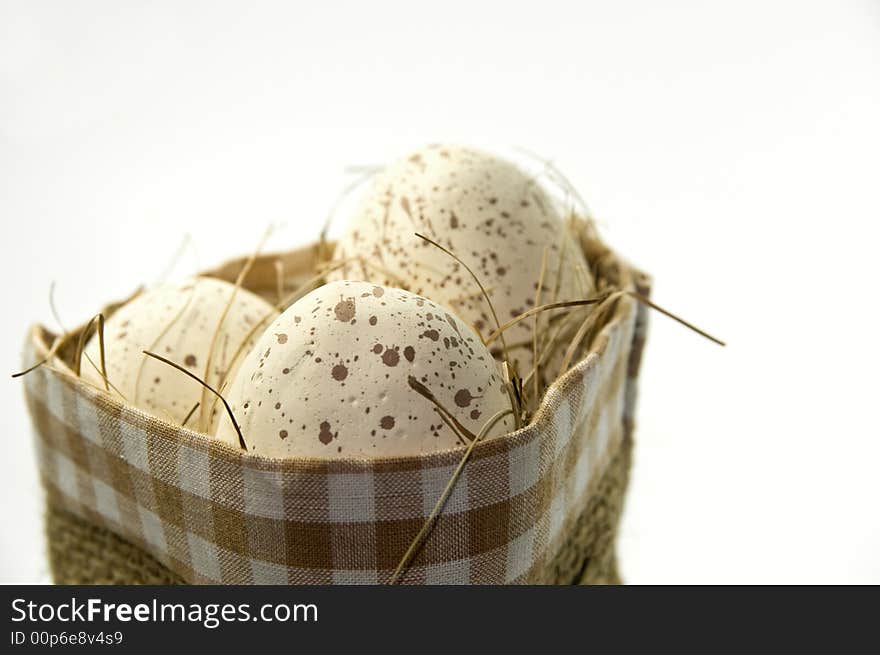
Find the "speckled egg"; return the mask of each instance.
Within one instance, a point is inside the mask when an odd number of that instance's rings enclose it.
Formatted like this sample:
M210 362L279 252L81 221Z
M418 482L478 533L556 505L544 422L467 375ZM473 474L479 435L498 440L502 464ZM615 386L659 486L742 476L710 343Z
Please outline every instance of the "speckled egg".
M292 305L272 323L243 363L227 395L250 452L274 457L363 458L429 453L462 444L463 440L442 420L433 402L412 388L410 377L422 385L468 430L475 434L497 413L511 406L495 361L475 333L446 307L406 291L365 282L342 280L322 286ZM217 436L234 446L239 442L230 419L222 417ZM496 423L486 437L499 436L513 430L513 418L509 415Z
M229 371L229 380L266 325L279 314L268 302L250 292L218 279L198 277L177 285L163 285L141 294L119 309L106 322L104 331L107 377L112 386L111 393L121 393L126 401L161 418L181 424L202 396L203 385L166 364L144 355L142 351L150 350L180 365L218 389ZM104 387L103 378L84 356L81 369L82 376L97 386ZM199 409L186 425L209 431L211 410L207 404L204 418ZM99 342L95 333L84 350L96 365L100 366ZM234 297L216 340L209 371L207 367L212 341L230 297ZM214 405L215 396L211 393L208 398L216 416L219 410Z
M340 262L363 256L365 263L352 261L330 277L357 277L378 283L399 285L450 307L485 336L496 327L488 306L468 272L446 254L413 234L422 233L456 254L476 273L490 296L502 324L535 306L545 250L547 255L539 304L590 297L594 292L594 284L582 251L576 244L554 200L541 188L537 181L507 161L467 147L429 146L400 160L378 174L363 201L350 217L336 250L335 259ZM534 322L528 319L507 331L506 340L511 346L510 359L522 377L528 373L533 363L531 340ZM495 342L492 354L502 355Z

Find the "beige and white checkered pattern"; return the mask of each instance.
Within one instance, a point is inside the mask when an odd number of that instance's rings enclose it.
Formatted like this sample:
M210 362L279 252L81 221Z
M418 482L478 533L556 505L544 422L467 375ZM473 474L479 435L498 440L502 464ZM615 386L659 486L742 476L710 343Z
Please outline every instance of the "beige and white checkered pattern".
M132 542L190 583L270 584L381 583L387 581L449 479L464 450L414 457L366 461L273 460L234 450L205 436L152 417L80 381L59 361L37 369L25 377L26 396L35 427L40 473L51 502ZM645 332L645 311L629 298L621 300L590 355L551 388L532 424L508 436L478 445L428 538L402 579L407 583L526 583L537 580L543 566L558 549L631 426L638 363ZM28 341L26 358L31 362L46 355L50 335L36 327Z

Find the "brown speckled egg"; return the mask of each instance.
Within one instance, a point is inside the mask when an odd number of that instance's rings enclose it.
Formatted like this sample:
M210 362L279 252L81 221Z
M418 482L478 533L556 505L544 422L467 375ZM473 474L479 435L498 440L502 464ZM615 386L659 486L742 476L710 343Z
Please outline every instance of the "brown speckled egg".
M437 412L432 402L411 388L410 376L422 384L467 429L477 435L487 420L511 405L494 360L476 334L447 308L406 291L365 282L342 280L320 287L291 306L269 327L243 363L227 395L250 452L275 457L362 458L421 454L446 449L463 443ZM236 447L239 441L230 420L224 416L219 422L218 437ZM509 416L498 422L486 437L502 435L513 429L513 418Z
M106 322L104 332L107 375L110 384L130 403L161 418L180 424L202 396L202 385L166 364L144 355L141 351L150 350L180 365L216 388L220 386L228 369L233 374L265 327L278 313L268 302L250 292L218 279L200 277L175 285L164 285L143 293L116 311ZM97 386L103 387L103 379L94 367L83 357L81 375ZM234 297L216 341L210 369L206 370L211 343L221 317L233 293ZM84 350L98 367L100 360L98 337L94 334ZM200 412L194 413L187 426L197 429L209 429L209 408L202 426ZM215 396L208 396L212 406Z
M548 256L539 304L590 297L594 294L594 283L582 253L554 202L535 180L513 164L486 153L464 147L429 146L395 162L377 176L363 201L350 218L336 250L337 262L364 256L367 264L353 263L332 274L331 278L358 277L378 283L399 285L450 307L485 336L496 327L488 306L468 272L446 254L413 234L419 231L458 255L475 273L486 288L502 324L534 307L545 249ZM522 377L533 367L532 346L522 345L510 351L510 359ZM531 339L534 322L528 319L506 332L507 343L527 344ZM564 344L553 361L559 364ZM497 343L493 343L493 354L500 356ZM580 309L582 319L588 310ZM550 314L541 317L545 324Z

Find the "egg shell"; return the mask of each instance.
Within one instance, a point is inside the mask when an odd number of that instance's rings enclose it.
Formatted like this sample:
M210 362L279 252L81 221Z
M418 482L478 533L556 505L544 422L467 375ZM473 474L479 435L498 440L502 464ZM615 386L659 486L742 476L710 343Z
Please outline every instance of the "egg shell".
M361 458L413 455L448 449L464 442L441 419L432 402L409 386L410 375L426 386L466 429L477 435L487 420L511 405L495 361L477 335L447 308L410 292L365 282L344 280L326 284L305 296L280 315L248 355L226 396L251 452L272 457ZM232 445L238 445L238 437L229 419L220 419L217 437ZM497 422L486 438L508 433L514 426L511 415Z
M128 402L161 418L181 423L202 396L203 385L170 366L143 354L146 349L173 361L218 389L230 367L229 380L261 333L260 322L265 326L279 314L268 302L250 292L218 279L200 277L187 280L181 284L156 287L138 296L120 308L106 321L104 331L107 378ZM100 356L98 335L94 333L84 350L96 367L83 357L81 371L82 377L103 389L104 383L98 371ZM233 300L217 338L210 371L206 370L211 343L223 313L233 294ZM215 417L222 409L222 404L214 405L215 395L208 393ZM199 428L199 411L188 421L188 427ZM212 430L208 424L203 429Z
M502 324L534 307L545 249L547 258L540 304L591 297L596 289L585 258L553 201L534 179L511 163L475 149L452 146L428 146L396 162L378 174L362 202L350 217L335 253L337 263L363 256L368 264L351 263L330 274L330 279L355 276L382 284L395 284L448 306L485 336L496 327L487 302L466 270L445 253L414 235L415 231L429 237L459 256L474 272L488 292ZM510 351L510 360L522 377L533 367L532 347L525 346ZM509 343L529 341L535 322L526 319L504 334ZM560 363L564 343L553 361ZM544 314L540 320L547 321L551 314ZM498 347L492 353L503 356Z

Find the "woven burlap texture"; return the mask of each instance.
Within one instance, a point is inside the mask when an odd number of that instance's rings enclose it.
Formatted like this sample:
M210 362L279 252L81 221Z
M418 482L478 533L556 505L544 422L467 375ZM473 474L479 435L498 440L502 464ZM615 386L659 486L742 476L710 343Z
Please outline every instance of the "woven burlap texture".
M25 377L26 396L35 427L38 462L49 506L47 523L53 574L58 582L169 582L241 584L385 583L461 458L461 449L417 457L364 461L271 460L240 452L204 436L148 415L77 379L59 357ZM637 372L646 323L644 309L626 297L615 305L586 357L549 389L532 423L509 436L479 444L433 530L402 579L406 583L480 583L617 582L613 542L626 485ZM45 356L55 335L35 327L28 342L27 361ZM646 293L647 279L632 274L633 287ZM603 251L616 273L629 268Z

